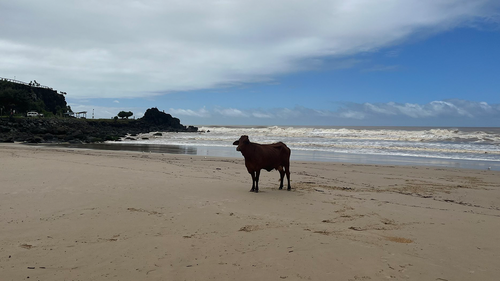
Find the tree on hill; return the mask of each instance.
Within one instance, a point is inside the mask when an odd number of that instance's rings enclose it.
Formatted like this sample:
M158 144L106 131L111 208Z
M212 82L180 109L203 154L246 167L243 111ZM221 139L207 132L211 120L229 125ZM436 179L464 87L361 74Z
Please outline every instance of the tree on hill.
M133 112L129 111L128 112L122 111L121 111L116 115L119 117L123 119L125 118L127 119L131 116L133 116Z

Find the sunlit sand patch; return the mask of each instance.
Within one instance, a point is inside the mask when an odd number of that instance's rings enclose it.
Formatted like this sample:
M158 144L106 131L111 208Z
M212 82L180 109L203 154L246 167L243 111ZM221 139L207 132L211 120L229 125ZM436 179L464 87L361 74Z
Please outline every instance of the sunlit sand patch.
M132 208L128 208L126 209L132 212L141 212L148 213L150 215L161 215L161 213L154 211L150 211L142 209Z
M401 237L391 236L384 236L385 239L391 241L391 242L402 243L407 243L405 244L413 243L413 240Z

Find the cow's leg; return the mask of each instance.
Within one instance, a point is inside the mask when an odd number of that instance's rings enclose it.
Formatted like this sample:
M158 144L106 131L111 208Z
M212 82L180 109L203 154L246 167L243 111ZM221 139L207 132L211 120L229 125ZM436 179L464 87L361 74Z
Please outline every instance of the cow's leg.
M255 180L256 178L255 183L255 191L257 194L259 190L258 185L260 174L260 170L258 170L254 173L256 173Z
M290 179L289 163L285 166L286 170L285 171L287 179L288 185L287 190L289 191L291 190Z
M285 172L283 166L279 166L278 169L278 170L280 174L280 184L279 189L281 190L283 187L283 181L285 174Z
M252 187L250 191L250 192L254 192L255 191L256 179L255 172L253 171L251 172L249 172L252 178Z

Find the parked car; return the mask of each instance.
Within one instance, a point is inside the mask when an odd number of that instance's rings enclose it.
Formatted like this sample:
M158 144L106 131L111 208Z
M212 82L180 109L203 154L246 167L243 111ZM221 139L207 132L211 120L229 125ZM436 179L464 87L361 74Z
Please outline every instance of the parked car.
M27 112L27 117L43 117L43 114L39 114L38 112L34 111L29 111L31 112Z

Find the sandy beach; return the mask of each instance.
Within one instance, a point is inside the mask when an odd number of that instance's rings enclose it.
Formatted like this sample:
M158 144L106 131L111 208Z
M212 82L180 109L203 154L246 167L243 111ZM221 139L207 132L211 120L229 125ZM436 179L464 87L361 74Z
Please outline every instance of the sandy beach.
M261 172L260 193L250 193L251 179L241 159L150 153L70 149L16 144L0 144L0 280L442 280L498 280L500 273L500 171L437 168L421 166L393 166L291 161L292 191L278 190L279 172Z

